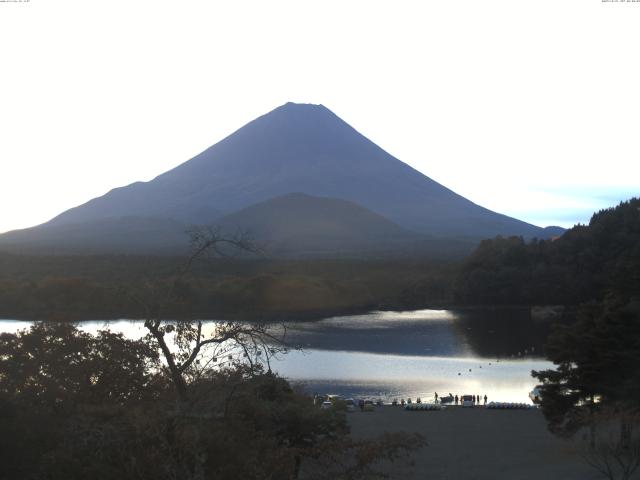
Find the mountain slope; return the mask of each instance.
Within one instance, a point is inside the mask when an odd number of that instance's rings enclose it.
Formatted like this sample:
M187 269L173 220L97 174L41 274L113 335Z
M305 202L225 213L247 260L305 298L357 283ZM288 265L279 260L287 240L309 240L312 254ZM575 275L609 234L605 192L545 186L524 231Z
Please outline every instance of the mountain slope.
M279 254L315 254L332 252L336 254L358 251L380 251L403 247L419 240L421 236L400 227L381 216L351 202L337 199L315 197L299 193L294 193L261 202L224 217L215 223L228 232L240 231L246 232L270 253Z
M186 252L189 244L189 238L186 232L188 226L174 220L149 217L124 216L93 219L81 222L54 224L46 224L29 229L17 230L0 235L0 249L16 253L49 253L62 254L85 253L109 253L166 254Z
M468 240L425 236L403 228L381 216L350 201L293 193L263 201L218 219L214 226L227 236L231 237L239 233L247 236L266 257L327 257L338 258L403 257L428 255L449 258L460 257L471 252L476 243ZM135 217L129 216L56 224L46 224L35 228L15 231L0 236L0 249L18 253L52 253L59 254L90 253L182 254L188 251L189 243L188 226L175 220L152 217Z
M171 218L182 223L211 223L221 216L274 197L297 192L352 201L385 217L403 227L431 235L483 238L501 235L544 236L543 229L491 211L472 203L393 157L359 133L323 106L288 103L253 121L192 159L146 183L139 182L117 189L61 214L49 223L55 225L92 221L105 217L132 216Z

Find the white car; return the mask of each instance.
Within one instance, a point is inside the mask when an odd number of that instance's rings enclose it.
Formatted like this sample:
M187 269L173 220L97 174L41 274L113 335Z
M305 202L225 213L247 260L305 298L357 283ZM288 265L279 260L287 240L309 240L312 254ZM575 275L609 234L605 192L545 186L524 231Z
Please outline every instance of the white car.
M542 397L539 387L536 386L529 394L529 397L533 403L537 405L541 403Z
M331 401L323 401L321 405L321 409L328 409L333 407L333 405Z

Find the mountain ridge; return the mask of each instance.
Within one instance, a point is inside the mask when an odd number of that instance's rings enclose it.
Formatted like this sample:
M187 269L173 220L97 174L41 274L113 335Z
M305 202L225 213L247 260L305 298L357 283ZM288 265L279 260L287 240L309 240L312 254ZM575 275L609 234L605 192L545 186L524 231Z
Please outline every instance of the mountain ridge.
M117 189L57 216L51 223L68 222L106 216L117 216L122 210L142 216L160 216L193 223L203 223L200 211L210 209L209 220L258 202L294 191L352 201L374 211L407 228L434 235L466 235L481 238L498 234L542 235L542 229L480 207L393 157L323 106L288 103L254 120L186 162L144 183L136 183Z
M28 231L37 236L49 228L61 229L65 225L110 222L119 217L155 218L185 224L212 224L237 211L292 192L300 192L311 196L349 201L383 217L406 230L433 237L454 237L475 240L501 235L520 235L528 238L548 236L544 229L489 210L468 200L397 159L367 138L323 105L297 104L289 102L255 119L189 160L147 182L137 182L118 188L62 213L46 223Z

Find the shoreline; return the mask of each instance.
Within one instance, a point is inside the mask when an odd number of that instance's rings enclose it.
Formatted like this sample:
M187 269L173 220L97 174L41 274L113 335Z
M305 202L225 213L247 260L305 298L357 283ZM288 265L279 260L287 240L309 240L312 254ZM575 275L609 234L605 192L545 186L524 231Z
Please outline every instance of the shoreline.
M554 308L559 306L549 306L497 305L471 305L435 304L407 307L406 305L376 305L347 308L300 311L268 312L260 314L253 312L208 312L202 315L176 316L167 315L167 321L181 320L192 321L200 320L205 321L242 321L254 323L263 322L267 323L310 322L327 318L370 314L374 312L406 312L424 310L433 310L437 311L450 310L463 312L468 311L530 311L535 308ZM49 322L68 322L72 323L86 321L103 321L107 322L124 320L133 321L144 320L124 312L121 316L112 312L103 314L91 313L69 317L44 319L37 316L3 312L0 316L0 320L32 322L44 321ZM571 306L564 306L566 310Z

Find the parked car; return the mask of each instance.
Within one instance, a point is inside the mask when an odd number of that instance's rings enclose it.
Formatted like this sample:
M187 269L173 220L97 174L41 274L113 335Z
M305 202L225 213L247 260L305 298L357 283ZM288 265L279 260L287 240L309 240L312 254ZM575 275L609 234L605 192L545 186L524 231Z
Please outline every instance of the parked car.
M534 404L539 405L541 402L541 393L539 387L536 386L529 394L529 397Z
M323 401L321 405L321 409L328 409L333 407L333 403L330 401Z
M462 395L461 398L461 402L460 402L462 407L473 407L475 404L475 396L471 395Z

